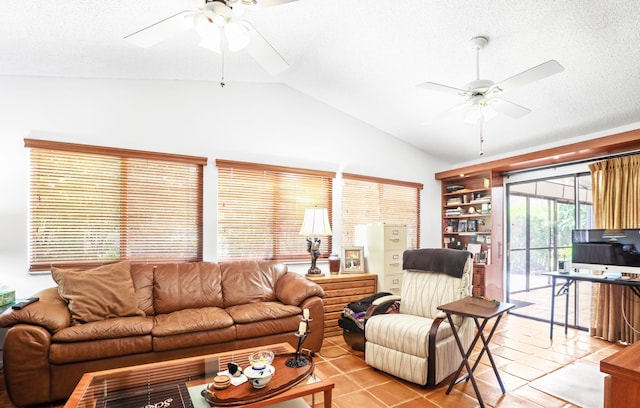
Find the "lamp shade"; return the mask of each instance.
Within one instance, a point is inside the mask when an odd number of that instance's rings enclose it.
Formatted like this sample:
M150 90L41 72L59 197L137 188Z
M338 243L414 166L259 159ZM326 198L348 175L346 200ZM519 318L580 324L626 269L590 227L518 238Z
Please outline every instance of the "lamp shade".
M311 237L323 236L328 235L332 235L332 232L328 217L328 212L326 208L310 208L305 210L304 220L301 228L299 234L304 236Z

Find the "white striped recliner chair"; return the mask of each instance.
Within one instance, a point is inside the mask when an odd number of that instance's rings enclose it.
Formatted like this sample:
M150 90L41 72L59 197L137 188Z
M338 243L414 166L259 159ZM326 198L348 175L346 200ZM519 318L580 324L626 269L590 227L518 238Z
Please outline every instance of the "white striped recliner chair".
M470 296L473 261L469 252L457 250L456 249L422 249L405 251L403 255L403 278L399 314L380 314L370 317L365 323L365 359L367 364L382 371L411 382L422 385L434 385L439 383L457 370L462 361L452 330L443 312L438 310L437 306ZM467 349L473 338L473 319L453 316L462 345Z

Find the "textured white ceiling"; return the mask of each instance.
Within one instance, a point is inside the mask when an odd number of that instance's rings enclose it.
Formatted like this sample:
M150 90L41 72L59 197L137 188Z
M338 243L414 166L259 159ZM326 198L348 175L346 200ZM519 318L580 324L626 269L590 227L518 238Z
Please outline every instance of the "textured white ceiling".
M455 163L478 159L478 128L452 116L428 126L423 124L428 118L460 102L457 97L416 88L427 80L461 88L475 78L475 56L467 41L480 34L489 38L489 44L480 54L480 77L497 82L553 58L563 65L566 71L504 94L504 98L533 110L521 120L500 116L485 124L485 154L497 155L640 122L640 3L636 0L565 1L545 0L502 0L484 1L448 0L300 0L244 14L242 18L250 21L290 64L290 69L276 76L269 76L244 52L228 54L225 61L225 79L229 87L236 81L257 82L281 82L426 151ZM123 40L126 35L183 10L193 8L192 0L1 0L0 5L0 75L32 75L97 78L144 78L218 81L221 73L221 57L198 46L198 35L191 30L146 50L136 47Z

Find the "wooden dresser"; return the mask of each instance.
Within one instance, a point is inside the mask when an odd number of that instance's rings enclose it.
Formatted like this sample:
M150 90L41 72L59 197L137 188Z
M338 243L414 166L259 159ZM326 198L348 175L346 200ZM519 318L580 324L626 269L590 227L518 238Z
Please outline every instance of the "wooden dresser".
M324 302L325 320L325 337L342 335L342 328L339 327L338 322L345 306L349 303L377 293L377 275L365 273L366 274L343 274L331 275L327 274L321 277L306 277L319 284L325 292Z
M640 406L640 342L636 342L620 351L600 361L600 371L607 374L604 379L604 408L621 408L636 407Z

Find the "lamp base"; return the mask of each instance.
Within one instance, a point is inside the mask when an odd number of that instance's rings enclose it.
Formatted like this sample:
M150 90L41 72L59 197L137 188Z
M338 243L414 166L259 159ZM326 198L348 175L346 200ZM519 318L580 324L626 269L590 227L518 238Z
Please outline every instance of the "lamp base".
M314 276L316 277L325 275L324 274L320 268L311 266L308 271L306 275L309 276Z

